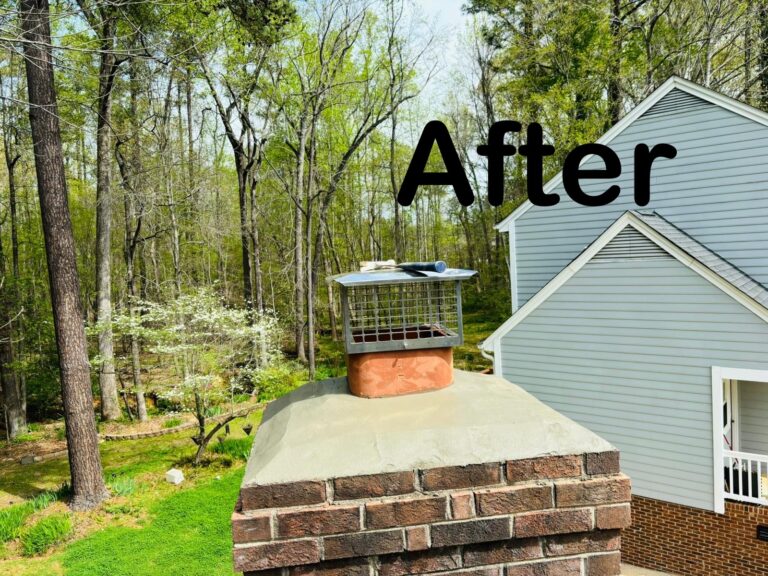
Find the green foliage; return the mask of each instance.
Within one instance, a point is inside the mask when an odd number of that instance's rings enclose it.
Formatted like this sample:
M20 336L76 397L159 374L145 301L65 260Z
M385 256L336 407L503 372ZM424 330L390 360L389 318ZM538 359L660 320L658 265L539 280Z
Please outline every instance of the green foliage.
M112 505L107 505L103 508L108 514L117 515L126 515L135 517L139 515L141 511L139 507L127 504L114 504Z
M65 540L72 534L73 528L70 515L65 513L51 515L43 518L35 524L21 532L20 537L22 552L25 556L32 556L40 554L46 551L51 547Z
M182 424L183 420L179 417L173 417L166 419L163 423L163 428L168 429L176 427Z
M21 529L29 516L36 512L45 508L58 499L59 496L57 492L46 491L37 495L30 500L10 507L0 511L0 543L9 541L15 539L19 536Z
M64 485L56 491L45 491L33 497L30 503L34 511L38 511L47 508L49 505L58 500L68 491L68 485Z
M308 381L306 371L300 364L286 362L273 365L260 371L256 376L254 381L258 394L258 401L263 402L273 400L290 392Z
M250 437L234 438L225 438L213 445L211 451L218 454L225 454L237 460L247 461L252 446L253 438L249 436Z
M0 542L6 542L15 539L19 536L20 531L26 520L34 511L33 507L28 503L16 505L0 511Z
M116 476L106 484L112 495L121 496L128 496L134 493L137 487L137 484L134 478L125 476Z

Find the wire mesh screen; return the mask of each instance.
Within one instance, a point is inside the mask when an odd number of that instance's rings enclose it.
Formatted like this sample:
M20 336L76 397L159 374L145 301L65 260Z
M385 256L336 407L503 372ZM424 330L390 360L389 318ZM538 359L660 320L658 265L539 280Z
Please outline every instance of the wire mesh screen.
M395 284L351 286L344 291L345 335L348 352L362 352L409 349L459 345L462 339L460 287L458 282L427 282L422 281Z

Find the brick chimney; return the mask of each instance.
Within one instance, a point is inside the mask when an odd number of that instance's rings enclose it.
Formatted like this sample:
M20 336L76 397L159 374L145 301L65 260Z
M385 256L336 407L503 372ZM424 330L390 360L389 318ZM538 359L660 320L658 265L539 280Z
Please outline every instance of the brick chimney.
M310 383L269 405L256 436L232 522L235 568L249 576L343 575L348 576L397 576L431 574L473 576L610 576L620 574L620 530L630 524L630 482L619 470L619 453L606 441L543 404L518 387L497 377L455 371L452 386L418 394L371 399L350 395L346 378Z

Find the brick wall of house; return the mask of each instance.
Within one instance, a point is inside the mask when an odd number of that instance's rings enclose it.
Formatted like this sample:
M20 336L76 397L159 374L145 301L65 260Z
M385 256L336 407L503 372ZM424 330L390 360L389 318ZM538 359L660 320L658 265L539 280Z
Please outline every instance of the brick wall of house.
M611 576L620 574L620 531L630 522L630 482L619 470L618 452L609 452L400 472L286 484L244 487L233 520L235 570L254 576L342 575L347 576L399 576L437 573L470 576Z
M758 541L756 535L758 525L768 525L768 507L756 505L726 502L725 514L721 515L707 511L636 496L632 496L632 526L623 532L622 552L625 562L647 568L671 572L685 576L768 576L768 542Z

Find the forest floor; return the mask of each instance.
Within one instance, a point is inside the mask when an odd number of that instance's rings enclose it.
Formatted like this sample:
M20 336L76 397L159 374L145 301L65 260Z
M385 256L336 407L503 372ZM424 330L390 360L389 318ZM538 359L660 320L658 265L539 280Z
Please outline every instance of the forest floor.
M244 454L237 452L220 454L209 451L206 465L193 468L191 461L195 448L189 429L171 434L143 439L102 442L100 447L106 480L114 496L96 510L72 516L74 531L67 541L39 556L23 557L18 539L0 545L0 574L19 576L124 576L139 574L146 576L232 576L230 521L245 465ZM61 422L38 426L20 441L10 445L0 442L0 512L45 491L56 490L69 479L67 455L56 453L65 448ZM453 350L456 368L473 371L486 371L492 364L481 356L477 346L500 322L484 320L480 314L468 313L465 317L465 344ZM318 378L344 374L343 344L323 337L319 343ZM263 414L261 409L231 423L229 438L246 438L242 428L247 422L257 426ZM30 526L47 515L69 513L64 502L57 502L27 518L25 526ZM178 487L165 482L164 473L173 466L183 470L186 480ZM28 453L49 453L53 457L25 466L20 465L19 458ZM148 430L162 429L173 415L160 415L144 428ZM109 433L135 432L136 425L128 423L122 426L110 425Z

